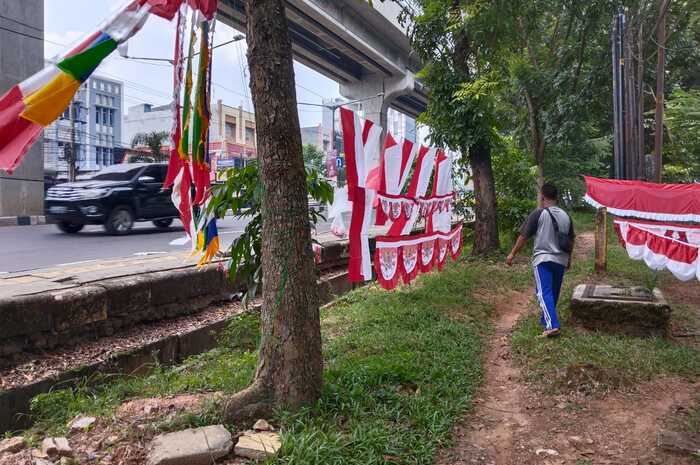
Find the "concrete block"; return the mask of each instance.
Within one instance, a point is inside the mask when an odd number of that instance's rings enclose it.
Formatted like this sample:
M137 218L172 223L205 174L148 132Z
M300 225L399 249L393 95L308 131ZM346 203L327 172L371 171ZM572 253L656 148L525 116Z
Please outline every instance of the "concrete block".
M668 333L670 321L671 309L660 290L655 288L652 294L641 288L625 288L607 285L580 284L575 288L570 307L574 321L588 329L610 332L642 337L649 336L664 336Z
M51 330L51 309L54 305L53 297L46 293L41 294L13 297L0 300L0 314L2 318L2 324L0 324L0 345L2 340L10 337Z
M201 353L211 349L215 347L217 343L217 334L228 326L228 320L221 320L221 321L213 323L204 327L198 328L182 334L178 335L178 361L182 361L189 356Z
M105 290L108 302L108 314L109 318L138 313L151 306L151 286L152 280L148 276L140 275L136 275L106 280L99 283Z
M210 465L214 461L228 455L233 445L231 435L223 425L215 425L201 428L189 429L177 432L159 435L154 438L150 446L147 461L148 465Z
M53 294L54 302L54 308L52 308L53 322L53 330L58 333L66 332L93 323L103 321L107 319L107 294L104 288L97 286L83 286L79 287L57 292Z

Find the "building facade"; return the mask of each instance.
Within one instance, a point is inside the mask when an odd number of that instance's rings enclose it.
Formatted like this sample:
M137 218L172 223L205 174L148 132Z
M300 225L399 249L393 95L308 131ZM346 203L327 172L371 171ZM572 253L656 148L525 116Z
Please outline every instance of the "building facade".
M115 152L124 146L122 136L123 82L97 76L92 76L83 83L73 99L73 116L70 107L55 121L44 130L44 167L46 172L54 174L58 178L67 178L68 166L65 155L70 153L71 147L75 147L77 173L82 174L96 171L115 163Z
M246 111L241 107L232 107L224 104L219 100L211 107L210 130L210 143L209 148L213 172L231 167L243 167L250 159L257 157L255 117L254 113ZM170 105L156 106L148 104L143 104L130 107L124 119L124 134L125 140L128 144L136 134L146 132L163 131L170 132L173 124L172 109ZM168 150L166 141L162 150Z
M311 144L318 150L327 153L330 151L330 137L331 139L330 131L321 124L315 126L301 127L301 133L302 145Z

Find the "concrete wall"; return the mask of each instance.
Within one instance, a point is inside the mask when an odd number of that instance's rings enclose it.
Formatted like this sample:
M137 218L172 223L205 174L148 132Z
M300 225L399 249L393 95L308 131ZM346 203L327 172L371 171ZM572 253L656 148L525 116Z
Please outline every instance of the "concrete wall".
M0 0L0 11L4 17L10 18L14 21L0 18L0 25L4 28L0 32L0 96L14 85L40 70L44 66L43 49L43 0ZM40 138L26 155L20 167L11 175L0 170L0 216L31 215L39 215L43 213L43 199L44 195L42 143ZM9 28L22 34L5 31Z

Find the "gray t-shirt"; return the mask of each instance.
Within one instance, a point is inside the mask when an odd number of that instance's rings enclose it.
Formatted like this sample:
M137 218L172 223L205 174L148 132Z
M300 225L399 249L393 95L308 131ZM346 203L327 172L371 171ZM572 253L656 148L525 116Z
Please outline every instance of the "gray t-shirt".
M569 254L563 251L559 248L551 217L544 209L536 209L530 213L520 229L520 234L527 238L535 236L533 252L533 267L541 263L551 261L566 266L569 261ZM567 213L556 205L548 208L557 221L558 226L560 233L568 233L572 240L575 236L573 225Z

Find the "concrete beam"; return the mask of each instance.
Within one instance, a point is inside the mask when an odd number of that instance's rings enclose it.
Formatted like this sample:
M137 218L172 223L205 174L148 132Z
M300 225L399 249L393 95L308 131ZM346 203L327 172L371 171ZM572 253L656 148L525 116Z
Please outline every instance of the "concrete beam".
M0 96L10 88L43 68L44 64L43 53L43 0L0 0L0 11L2 15L17 22L7 21L9 28L18 33L0 29ZM0 216L27 216L43 214L44 180L42 138L38 139L16 171L12 175L0 170Z
M361 80L367 75L402 76L406 70L417 71L421 65L407 38L396 22L364 3L356 0L287 0L286 11L294 55L298 61L341 83ZM221 0L219 4L218 19L241 31L246 32L246 20L242 0Z

